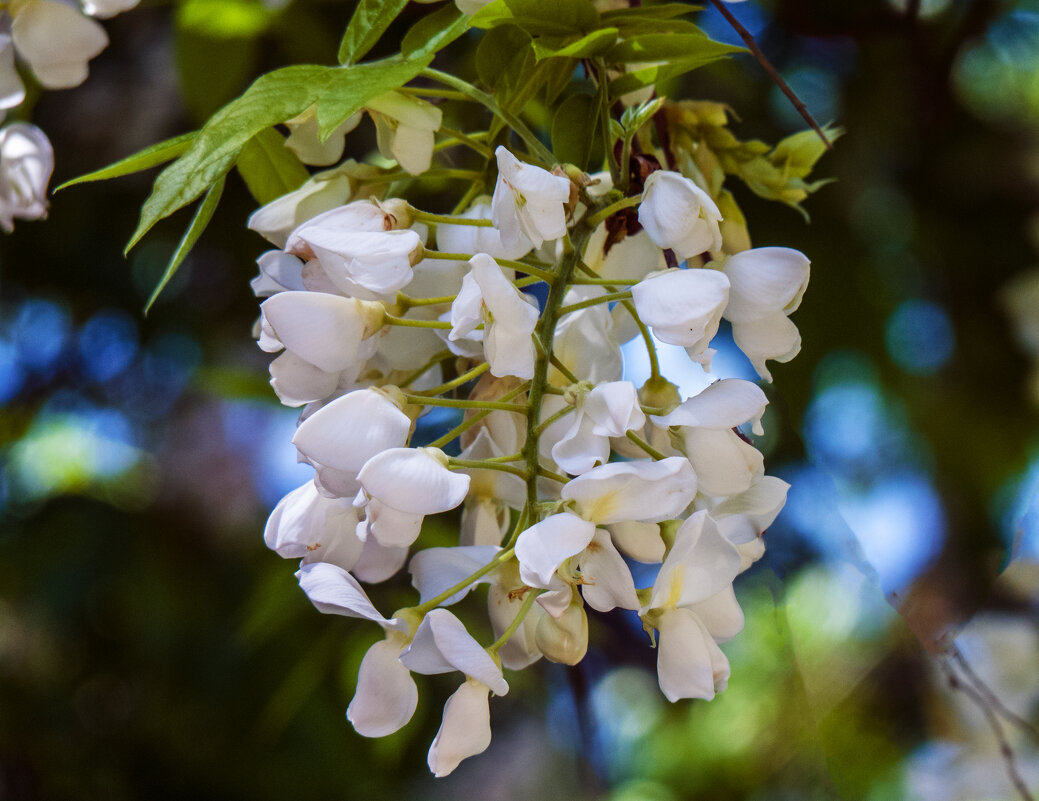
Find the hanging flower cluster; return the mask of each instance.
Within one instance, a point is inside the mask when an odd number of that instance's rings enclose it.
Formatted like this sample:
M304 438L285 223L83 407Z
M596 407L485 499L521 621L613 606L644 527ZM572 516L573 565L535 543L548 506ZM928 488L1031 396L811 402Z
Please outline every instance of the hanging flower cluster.
M416 674L457 673L460 686L448 701L427 761L438 777L490 744L489 697L510 690L503 670L520 670L543 658L576 665L589 648L588 607L602 614L619 609L637 612L656 651L660 688L669 700L712 697L726 686L730 667L719 645L744 626L732 581L763 554L763 534L784 504L787 484L764 474L763 459L744 432L759 434L767 399L757 383L720 379L687 399L659 370L654 339L686 348L690 359L708 368L721 318L731 321L736 342L767 380L767 361L788 361L799 351L800 339L790 317L809 281L809 260L797 251L772 246L725 255L719 207L705 190L676 171L651 170L638 196L626 197L604 176L591 177L571 168L544 169L498 147L494 196L473 199L453 217L422 212L400 198L377 200L355 172L328 173L258 211L249 224L278 247L262 255L253 288L262 301L259 346L276 355L270 367L272 387L285 405L303 408L293 443L316 475L277 504L264 539L282 557L302 560L297 575L302 589L321 612L367 619L384 632L363 659L348 717L362 736L385 736L405 726L417 706ZM374 115L398 115L379 141L410 172L428 167L435 118L412 97L406 107L393 97L370 105ZM385 581L406 567L419 597L415 605L384 616L362 586ZM424 517L460 508L458 545L423 548ZM647 347L653 374L641 387L622 379L621 344L637 336ZM459 409L456 424L419 448L412 440L418 419L436 406ZM497 640L480 644L454 610L484 603ZM660 565L652 586L637 587L630 568L632 561ZM301 155L310 148L301 119L290 143ZM632 218L619 242L608 228L622 212ZM473 601L477 585L488 585L484 601Z

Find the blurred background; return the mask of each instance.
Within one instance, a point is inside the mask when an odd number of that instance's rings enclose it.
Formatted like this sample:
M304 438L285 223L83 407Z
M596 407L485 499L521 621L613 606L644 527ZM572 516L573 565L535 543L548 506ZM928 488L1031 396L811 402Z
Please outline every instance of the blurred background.
M788 505L767 536L768 556L736 583L748 626L725 650L734 668L728 690L713 701L668 704L656 688L654 658L636 622L602 615L592 619L593 647L577 671L546 663L509 677L514 692L492 704L493 744L445 780L431 779L424 760L453 680L425 680L413 723L392 737L370 742L356 735L343 715L373 629L317 614L295 584L292 566L262 546L264 518L280 497L309 478L290 443L297 413L277 405L251 333L258 306L247 285L265 243L244 227L253 204L240 181L232 179L212 225L146 319L140 312L188 221L183 212L122 257L152 175L76 187L55 195L47 222L21 222L0 246L0 799L591 799L1011 799L1039 793L1039 753L1025 729L1003 717L1000 738L969 692L952 687L933 655L934 643L955 640L964 660L1012 712L1039 721L1039 378L1039 0L755 0L730 6L817 118L848 129L814 176L838 179L805 202L812 221L733 184L756 245L796 246L813 259L812 284L795 318L805 345L795 362L776 366L763 449L769 470L792 483ZM265 69L295 62L332 64L352 3L297 0L281 7L252 0L183 0L174 5L150 3L106 23L112 41L81 88L40 95L31 116L52 138L57 156L54 185L197 125ZM774 142L804 124L752 57L739 56L665 87L665 95L728 102L740 116L735 134ZM395 609L415 597L403 575L376 592L380 609ZM710 8L699 19L712 37L740 43L723 18ZM726 374L745 376L748 366L724 343L717 363ZM428 7L412 5L382 44L386 50ZM472 64L441 55L438 67L472 75ZM351 148L373 149L361 133Z

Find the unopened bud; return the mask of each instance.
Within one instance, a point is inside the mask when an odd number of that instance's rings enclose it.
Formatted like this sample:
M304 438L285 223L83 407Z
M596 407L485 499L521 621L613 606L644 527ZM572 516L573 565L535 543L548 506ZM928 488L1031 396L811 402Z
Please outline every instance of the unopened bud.
M638 393L640 402L645 406L663 410L660 414L667 414L681 403L681 397L677 386L661 376L655 376L647 380Z
M587 617L582 605L578 602L570 605L558 619L546 614L538 622L535 638L538 649L551 661L563 664L574 665L581 661L587 651L588 643L588 626Z
M400 230L409 228L413 221L410 204L405 200L398 198L392 198L382 201L378 201L372 197L372 202L377 203L388 217L387 224L387 230Z

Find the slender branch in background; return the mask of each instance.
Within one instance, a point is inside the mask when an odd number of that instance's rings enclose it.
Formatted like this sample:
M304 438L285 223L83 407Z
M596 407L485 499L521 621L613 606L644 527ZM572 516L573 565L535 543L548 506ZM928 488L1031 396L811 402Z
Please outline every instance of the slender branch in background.
M957 646L953 646L949 652L952 658L980 695L986 699L1000 716L1023 731L1039 745L1039 730L1029 722L1005 706L995 694L974 670Z
M712 3L740 36L766 72L794 106L806 122L818 135L828 150L832 150L832 144L822 129L803 103L779 74L763 53L753 37L725 6L723 0L711 0Z
M964 683L956 674L953 668L947 660L939 660L939 663L946 675L948 683L951 689L961 692L976 704L984 715L999 745L1000 751L1005 763L1008 777L1023 801L1036 801L1021 776L1017 768L1015 754L1006 737L1001 723L991 704L981 693Z

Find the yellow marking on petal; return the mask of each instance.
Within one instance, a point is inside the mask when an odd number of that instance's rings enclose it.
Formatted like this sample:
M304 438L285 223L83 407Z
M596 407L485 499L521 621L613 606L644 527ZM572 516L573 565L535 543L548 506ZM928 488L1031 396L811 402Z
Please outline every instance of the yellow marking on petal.
M684 571L685 565L680 564L672 570L668 596L664 603L664 608L676 608L681 595L684 578Z

